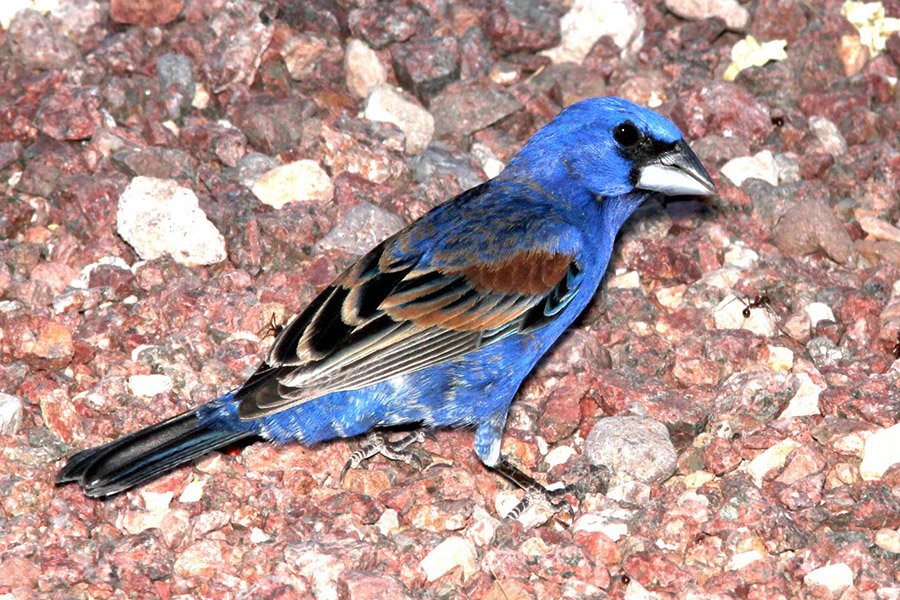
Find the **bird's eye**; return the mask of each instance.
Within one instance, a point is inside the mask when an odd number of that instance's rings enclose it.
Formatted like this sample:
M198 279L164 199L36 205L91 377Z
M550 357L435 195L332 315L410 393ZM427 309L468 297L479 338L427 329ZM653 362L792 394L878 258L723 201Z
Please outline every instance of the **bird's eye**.
M614 128L613 132L613 136L617 143L626 148L633 146L640 140L641 136L639 131L635 125L629 121L625 121Z

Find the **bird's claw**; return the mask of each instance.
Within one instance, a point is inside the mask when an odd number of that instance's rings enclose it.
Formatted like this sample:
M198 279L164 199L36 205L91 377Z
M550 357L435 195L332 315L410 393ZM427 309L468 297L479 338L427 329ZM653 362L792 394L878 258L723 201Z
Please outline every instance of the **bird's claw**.
M339 481L342 483L348 471L359 467L362 463L378 454L382 455L390 460L402 462L419 470L423 468L422 460L407 448L416 443L420 443L427 439L435 440L434 434L429 431L419 430L408 434L395 441L390 442L385 439L384 435L378 432L373 432L368 435L365 440L352 454L341 470Z
M522 515L532 506L541 502L545 503L555 511L566 511L570 517L573 516L573 507L566 501L565 496L574 490L574 485L562 485L551 487L547 486L535 485L527 488L523 497L506 516L512 520L519 520Z

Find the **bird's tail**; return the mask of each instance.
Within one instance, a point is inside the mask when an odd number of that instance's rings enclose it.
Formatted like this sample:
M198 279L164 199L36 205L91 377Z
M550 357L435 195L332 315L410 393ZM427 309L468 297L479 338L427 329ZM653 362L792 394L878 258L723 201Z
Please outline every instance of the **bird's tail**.
M76 482L89 497L103 497L118 493L156 478L181 465L215 450L247 438L255 437L255 433L248 431L227 431L201 421L195 409L130 434L105 445L83 451L71 457L57 475L56 484Z

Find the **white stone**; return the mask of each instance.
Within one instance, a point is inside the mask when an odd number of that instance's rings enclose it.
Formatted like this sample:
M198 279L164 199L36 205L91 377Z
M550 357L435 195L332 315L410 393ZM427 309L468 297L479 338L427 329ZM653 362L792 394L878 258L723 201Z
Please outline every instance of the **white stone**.
M251 543L258 544L267 542L272 538L258 527L251 528L250 539Z
M225 239L202 211L197 197L192 190L180 186L173 180L144 177L135 177L120 196L117 211L117 231L124 240L131 245L143 260L151 260L169 253L176 262L187 265L202 265L215 264L226 259Z
M453 536L440 543L421 561L420 566L429 582L434 581L458 566L462 567L464 578L467 579L478 570L476 551L472 543L463 537Z
M741 186L746 179L753 178L763 180L774 186L778 186L778 173L772 151L764 150L755 155L734 158L721 167L720 172L737 186Z
M611 36L617 46L622 49L622 56L637 53L643 45L644 39L643 32L645 20L641 8L631 0L575 0L570 10L560 19L561 45L541 53L551 58L554 63L572 62L581 64L596 41L605 35Z
M22 400L16 396L0 392L0 435L14 435L18 432L22 419L24 408Z
M890 241L900 243L900 227L897 227L882 219L871 216L859 216L857 219L860 226L871 238Z
M794 353L790 349L786 347L767 345L768 353L767 363L770 368L774 370L789 370L793 367Z
M564 464L570 460L576 453L576 450L570 446L559 446L548 452L543 461L551 468Z
M406 135L406 154L417 154L423 151L430 143L433 137L435 124L433 116L425 108L408 100L391 86L385 84L375 87L369 94L366 104L364 117L372 121L393 123Z
M758 487L761 487L767 473L777 468L781 468L784 464L789 454L796 448L801 445L797 442L788 438L776 444L762 452L750 461L746 466L746 470Z
M632 516L632 511L621 509L604 509L598 512L587 513L578 518L573 525L573 532L581 531L588 532L602 532L615 542L628 534L628 524Z
M680 284L674 286L660 289L656 291L655 296L658 302L665 307L674 310L681 306L687 287L685 284Z
M812 328L815 328L820 321L836 321L835 315L830 307L826 304L819 302L813 302L806 306L804 310L808 317Z
M809 120L809 125L812 132L816 137L824 150L833 156L837 157L846 153L848 148L847 143L836 124L826 118L818 116L812 116Z
M724 264L743 269L751 268L759 260L759 255L753 250L746 247L740 243L734 243L724 255Z
M900 422L890 427L875 431L866 441L862 461L860 465L860 475L865 480L877 480L882 478L884 474L891 466L900 462Z
M744 311L748 306L747 301L729 293L713 310L714 323L717 329L744 329L765 337L774 337L779 333L777 320L770 310L766 306L750 309L748 318L744 316Z
M900 529L893 530L891 529L883 528L876 533L875 540L875 544L879 547L894 554L900 554Z
M728 28L734 30L741 30L748 24L749 14L746 8L742 7L736 0L665 0L666 7L675 14L683 18L693 20L700 20L712 17L718 17L724 20Z
M128 387L133 395L143 397L150 397L170 391L173 387L173 382L170 376L159 374L152 374L148 375L133 375L128 378Z
M372 89L386 82L387 78L386 70L375 52L364 42L358 39L350 39L346 48L344 62L346 77L346 83L351 92L362 98L367 98Z
M799 417L817 415L821 414L818 401L820 394L825 388L814 383L807 373L800 373L796 375L800 383L799 387L785 409L779 416L779 418Z
M739 570L765 557L759 550L755 549L733 555L728 564L727 569L732 571Z
M506 166L488 147L483 144L477 142L472 145L471 150L472 155L477 159L488 178L493 178L500 174Z
M621 273L617 273L608 280L608 288L623 289L638 289L641 287L640 282L640 277L638 271L626 271Z
M201 479L193 479L184 489L178 499L182 503L194 503L199 501L202 497L205 484L205 480Z
M59 11L59 0L3 0L0 4L0 29L8 30L15 15L22 10L30 8L43 13L51 13Z
M804 583L808 586L821 586L833 593L839 593L853 584L854 576L853 572L847 564L843 563L836 563L821 567L810 572L804 577Z
M328 202L333 198L334 190L331 180L319 163L313 160L305 159L279 166L265 173L253 184L251 191L262 203L278 209L291 202Z
M376 526L381 534L385 536L389 536L399 530L399 523L398 514L395 509L386 509L379 518L376 524Z

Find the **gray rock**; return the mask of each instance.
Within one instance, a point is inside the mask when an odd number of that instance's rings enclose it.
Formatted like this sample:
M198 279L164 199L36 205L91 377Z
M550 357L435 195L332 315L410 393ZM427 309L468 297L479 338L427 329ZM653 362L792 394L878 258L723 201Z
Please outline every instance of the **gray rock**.
M435 120L435 135L440 136L451 134L468 135L487 127L520 109L520 105L513 95L488 81L466 84L457 82L450 85L430 103L430 108Z
M162 95L166 96L174 91L181 95L179 106L182 110L190 108L196 89L191 62L187 56L182 54L164 54L157 59L156 65L160 91ZM181 115L170 115L176 118Z
M243 156L238 162L235 171L236 179L248 188L251 188L261 176L282 164L275 159L267 155L256 152L252 152Z
M19 12L14 18L6 35L6 42L14 57L24 64L36 69L43 70L61 69L75 62L80 56L78 49L52 22L50 17L35 10L26 9Z
M838 263L849 264L855 261L858 256L852 240L842 224L833 213L830 207L820 199L812 198L794 204L780 219L773 232L774 244L787 256L800 256L821 250Z
M675 472L677 457L667 429L663 424L648 417L636 416L616 416L600 419L589 433L585 443L585 454L590 464L607 466L612 472L614 481L620 482L634 480L650 483L664 481Z
M457 179L459 186L463 189L468 189L483 182L484 178L475 167L470 156L457 156L450 148L436 142L416 156L409 160L410 171L416 183L424 183L443 175L450 175Z
M336 225L322 238L315 245L315 251L325 251L333 249L341 250L354 255L362 255L379 242L400 230L406 225L402 218L395 214L381 208L368 203L361 203L352 207Z

